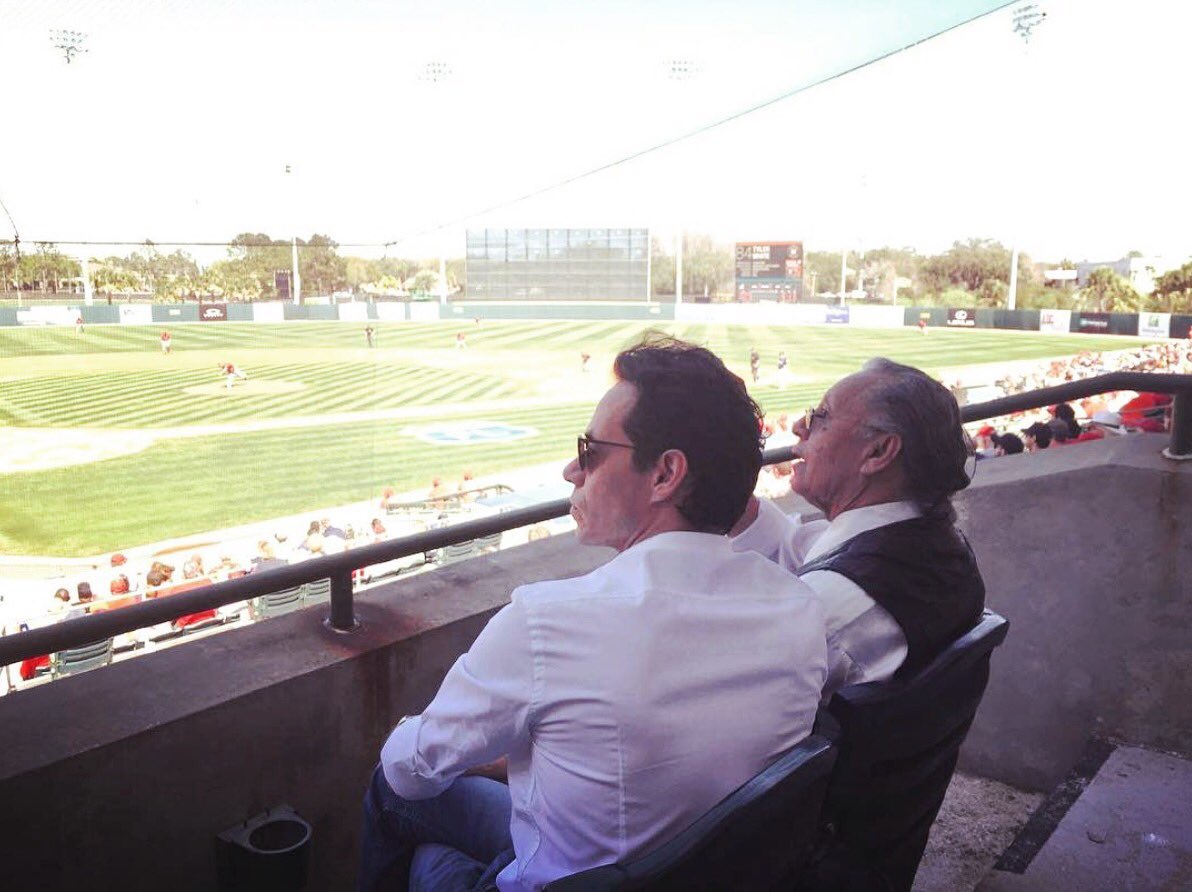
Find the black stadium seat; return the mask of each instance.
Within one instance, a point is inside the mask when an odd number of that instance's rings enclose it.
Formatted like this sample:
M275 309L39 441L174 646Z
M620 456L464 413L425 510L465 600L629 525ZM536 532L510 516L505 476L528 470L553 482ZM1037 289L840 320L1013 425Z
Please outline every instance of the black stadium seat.
M818 733L805 739L694 822L678 836L653 851L627 862L600 866L551 882L544 892L628 892L632 890L656 890L660 892L692 892L743 889L762 891L790 889L814 843L819 813L836 753L829 738Z
M1009 621L987 610L979 623L916 675L908 679L851 686L836 693L826 709L839 728L839 754L824 807L825 832L814 863L797 887L801 892L852 892L856 890L910 890L932 826L955 768L961 744L973 720L988 681L991 653L1006 637Z

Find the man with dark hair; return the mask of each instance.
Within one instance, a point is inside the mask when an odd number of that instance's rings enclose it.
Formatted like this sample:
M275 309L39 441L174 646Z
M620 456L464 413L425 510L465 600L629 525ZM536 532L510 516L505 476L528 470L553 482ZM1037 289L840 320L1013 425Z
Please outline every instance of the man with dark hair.
M759 413L741 381L707 350L680 342L653 340L619 354L614 365L617 382L601 400L563 475L575 487L570 500L580 543L615 548L617 556L584 577L522 585L449 672L426 711L399 723L386 742L365 801L365 830L358 889L403 888L396 876L405 862L411 888L530 890L573 872L633 857L671 838L810 732L827 668L823 620L807 586L756 554L736 552L725 535L749 500L760 462ZM507 766L508 787L494 779L494 758Z
M1052 430L1049 425L1041 422L1034 422L1022 431L1025 448L1032 453L1049 448L1052 440Z
M794 572L813 588L824 606L832 662L825 696L848 684L880 680L919 669L978 621L984 605L984 586L970 547L954 526L950 496L967 486L970 444L962 428L957 402L947 389L918 369L876 358L829 389L818 409L809 409L794 430L800 441L794 450L792 489L824 513L824 519L810 522L787 516L771 503L752 500L736 527L735 548L756 551Z
M1011 433L1006 433L994 436L995 452L995 456L1017 455L1024 453L1024 444L1022 439L1018 435Z

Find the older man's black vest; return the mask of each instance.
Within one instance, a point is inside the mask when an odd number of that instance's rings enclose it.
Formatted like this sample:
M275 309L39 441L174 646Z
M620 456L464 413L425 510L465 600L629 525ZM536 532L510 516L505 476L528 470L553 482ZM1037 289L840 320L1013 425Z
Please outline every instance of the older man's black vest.
M985 588L970 546L947 518L926 516L886 525L861 533L834 550L798 568L798 576L825 569L841 574L858 585L866 594L893 616L906 637L909 652L895 678L913 674L979 621L984 605Z

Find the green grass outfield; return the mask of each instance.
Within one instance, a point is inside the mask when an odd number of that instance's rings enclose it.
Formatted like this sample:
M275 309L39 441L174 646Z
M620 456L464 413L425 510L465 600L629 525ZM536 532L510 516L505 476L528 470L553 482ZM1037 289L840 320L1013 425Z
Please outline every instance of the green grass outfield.
M763 356L763 380L752 392L767 411L796 410L817 401L829 384L877 354L932 370L1133 346L1137 338L1038 335L1015 332L893 329L619 323L602 321L468 323L375 323L377 348L366 348L363 323L197 324L172 326L173 354L160 354L160 327L91 326L80 336L70 327L0 328L0 436L13 444L36 432L46 451L68 439L97 444L133 441L136 451L82 464L0 475L0 554L72 556L87 555L376 497L384 485L404 491L427 487L433 475L456 480L466 467L481 476L567 457L607 382L607 370L614 354L652 327L707 345L745 377L751 345ZM419 439L418 432L436 422L493 420L534 428L538 435L522 440L463 446L434 445ZM230 360L250 377L228 392L216 365ZM778 350L786 350L795 380L780 389L774 369ZM591 373L580 372L580 351L593 354ZM468 350L454 349L457 331L466 332ZM0 448L12 468L15 446Z

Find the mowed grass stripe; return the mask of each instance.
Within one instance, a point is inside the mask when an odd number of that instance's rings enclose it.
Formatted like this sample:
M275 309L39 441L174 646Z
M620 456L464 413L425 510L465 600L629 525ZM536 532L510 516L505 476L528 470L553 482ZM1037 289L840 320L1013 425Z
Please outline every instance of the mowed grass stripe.
M267 366L251 372L251 379L295 381L307 389L283 394L254 394L238 382L231 395L223 391L224 376L199 370L170 370L139 373L90 374L73 378L26 379L0 389L0 397L13 423L28 425L139 427L212 423L247 417L276 417L317 414L360 408L392 408L413 404L425 404L449 398L515 395L519 388L496 377L472 372L362 364L338 365L323 363L274 369ZM183 393L185 387L212 385L211 393L198 395Z
M16 503L0 520L0 536L6 552L45 553L36 543L54 540L54 553L91 553L379 496L380 488L389 484L402 491L426 487L433 476L459 480L465 467L478 475L570 456L574 449L574 435L586 425L592 406L582 404L519 411L495 416L501 420L536 427L541 434L530 440L448 448L432 446L400 432L399 425L384 422L297 431L268 431L164 442L138 455L60 470L12 476L9 499ZM94 511L96 505L119 506L121 510Z
M539 323L509 320L468 328L457 323L378 324L380 350L367 351L359 324L305 323L171 327L178 350L201 349L244 366L253 380L293 381L307 389L283 394L224 393L214 362L186 368L159 353L157 338L162 326L105 329L105 350L68 331L17 330L0 339L2 350L27 349L10 360L9 369L32 377L0 384L0 416L8 423L61 423L96 425L101 413L112 426L167 426L421 405L444 406L438 421L472 418L529 424L541 434L524 442L448 448L423 442L411 433L434 422L384 422L243 433L161 442L141 454L52 471L6 476L0 492L0 550L12 553L84 554L372 497L386 484L402 490L427 487L433 475L456 480L465 467L479 474L569 456L589 418L601 377L580 375L578 353L583 349L604 360L651 328L671 330L709 345L746 379L750 346L762 353L762 384L750 390L766 410L796 412L817 401L830 383L877 353L935 370L979 361L1072 354L1082 349L1122 349L1140 342L1130 338L1051 337L982 331L875 330L587 321ZM496 413L484 404L497 396L534 397L543 383L562 393L563 403ZM86 372L63 374L58 357L38 358L37 351L56 343L69 364L87 350ZM779 388L775 369L778 350L787 350L793 375L811 379ZM184 394L184 386L214 384L210 396ZM455 351L454 331L467 331L469 350ZM447 404L465 404L463 410L447 412Z

